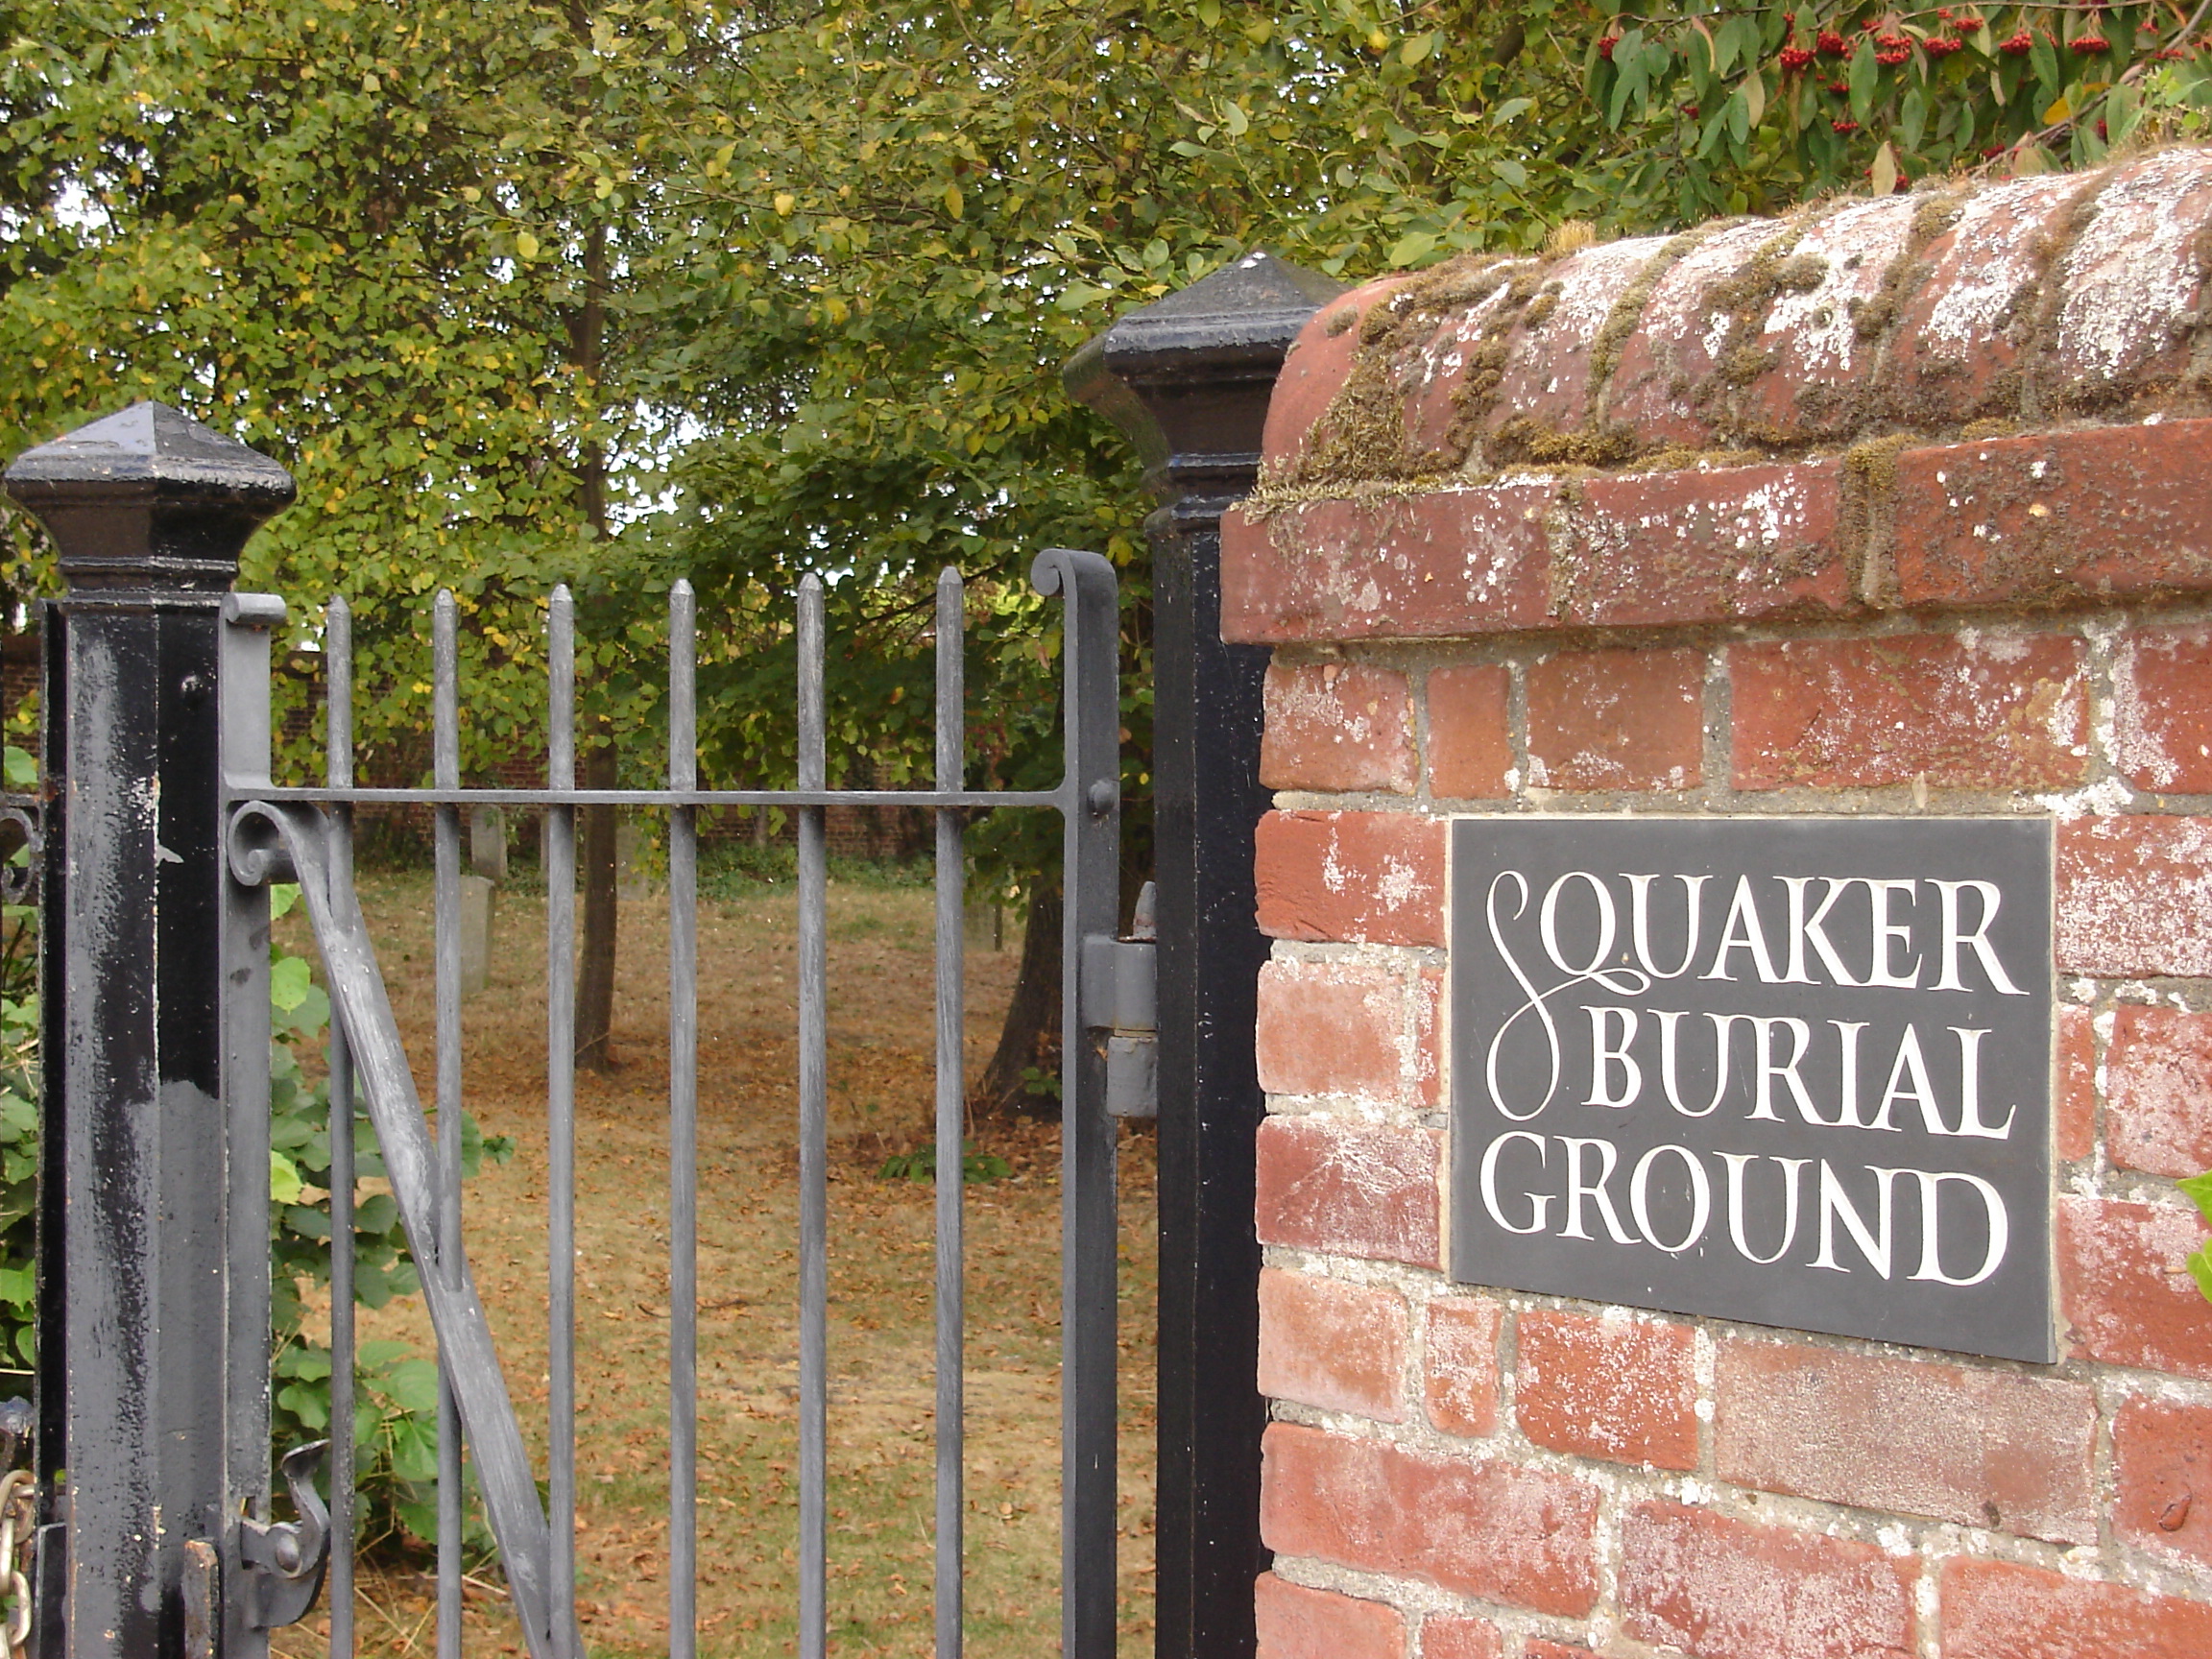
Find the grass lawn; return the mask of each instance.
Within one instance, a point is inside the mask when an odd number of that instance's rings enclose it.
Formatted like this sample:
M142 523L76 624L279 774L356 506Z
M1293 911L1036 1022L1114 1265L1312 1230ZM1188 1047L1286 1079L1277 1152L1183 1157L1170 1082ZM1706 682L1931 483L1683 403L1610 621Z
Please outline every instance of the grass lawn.
M830 917L830 1623L833 1653L922 1655L931 1651L931 1186L878 1176L884 1158L931 1139L931 895L923 887L832 880ZM796 1604L795 902L789 887L729 882L700 911L700 1651L733 1656L792 1652ZM667 903L658 896L622 904L613 1072L578 1079L579 1616L592 1654L664 1654L667 1645ZM978 1125L974 1145L1008 1159L1013 1175L969 1190L967 1529L969 1652L1032 1659L1058 1645L1058 1206L1056 1127ZM542 1472L545 1424L543 901L513 890L500 894L490 989L466 1002L466 1100L488 1133L514 1137L517 1155L470 1185L466 1238L526 1435ZM1153 1377L1156 1289L1154 1144L1147 1127L1121 1141L1121 1653L1151 1650ZM425 1099L433 1082L429 877L419 872L366 872L360 883L386 977ZM384 1556L361 1565L358 1625L364 1652L426 1655L434 1649L428 1560ZM993 952L986 934L969 954L969 1076L980 1074L1012 985L1018 938ZM495 1563L473 1569L467 1622L471 1652L521 1652ZM419 1302L363 1313L362 1334L430 1342ZM323 1653L323 1611L276 1645L287 1656ZM288 947L312 955L303 927L286 918Z

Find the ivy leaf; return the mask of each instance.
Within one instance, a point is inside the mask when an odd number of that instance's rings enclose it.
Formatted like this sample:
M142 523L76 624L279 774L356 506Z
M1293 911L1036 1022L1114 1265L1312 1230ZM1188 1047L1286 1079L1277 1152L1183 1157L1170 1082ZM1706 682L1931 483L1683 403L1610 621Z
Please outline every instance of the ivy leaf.
M270 1168L270 1196L272 1203L281 1206L296 1205L303 1192L304 1185L297 1167L284 1153L272 1149L269 1155Z

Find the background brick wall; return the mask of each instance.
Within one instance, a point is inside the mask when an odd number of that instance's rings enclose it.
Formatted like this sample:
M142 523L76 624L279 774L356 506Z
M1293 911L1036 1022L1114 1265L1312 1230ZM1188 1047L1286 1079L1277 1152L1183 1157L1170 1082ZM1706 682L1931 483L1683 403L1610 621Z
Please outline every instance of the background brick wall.
M1273 644L1262 776L1280 794L1256 842L1261 922L1278 943L1260 985L1259 1060L1272 1113L1261 1136L1257 1226L1267 1252L1259 1380L1276 1405L1265 1450L1263 1525L1277 1565L1258 1585L1262 1659L1521 1659L1688 1653L1702 1659L2201 1659L2212 1654L2212 1314L2181 1264L2206 1233L2172 1180L2212 1165L2212 447L2200 319L2212 161L2179 151L2090 178L2026 181L1943 199L1833 204L1791 223L1536 264L1524 301L1610 282L1635 329L1604 350L1549 338L1542 316L1494 327L1500 291L1431 276L1370 285L1308 329L1276 394L1262 495L1227 527L1224 581L1231 637ZM1458 1286L1444 1278L1443 905L1448 814L1534 812L2049 814L2057 821L2056 1277L2062 1360L2041 1367ZM1825 261L1729 326L1766 345L1758 373L1693 361L1744 261L1783 237ZM1529 464L1508 402L1454 393L1477 375L1529 397L1558 431L1603 437L1604 468ZM1333 430L1375 420L1376 386L1410 464L1332 475ZM1889 308L1838 348L1831 312L1803 299L1884 294Z

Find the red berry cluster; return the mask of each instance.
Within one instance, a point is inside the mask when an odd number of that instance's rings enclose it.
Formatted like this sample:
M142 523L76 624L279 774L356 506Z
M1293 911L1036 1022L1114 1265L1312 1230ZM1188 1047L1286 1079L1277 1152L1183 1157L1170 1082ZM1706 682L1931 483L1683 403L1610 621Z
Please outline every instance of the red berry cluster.
M1999 44L1998 50L2008 55L2025 56L2032 51L2034 44L2034 36L2028 29L2022 29Z
M1822 30L1817 34L1816 42L1818 53L1829 57L1839 58L1848 55L1849 48L1844 36L1831 30Z
M1845 118L1838 118L1831 121L1832 128L1837 133L1847 135L1860 130L1860 125L1857 121Z
M1814 61L1815 54L1811 49L1791 45L1782 48L1779 54L1779 61L1786 72L1799 71Z
M1896 66L1910 60L1912 43L1909 36L1892 33L1884 33L1875 36L1876 60L1886 66Z
M2068 43L2071 50L2078 54L2088 55L2104 54L2109 51L2109 42L2104 36L2091 33L2075 36Z
M1928 38L1922 44L1923 51L1932 59L1940 59L1962 49L1965 41L1956 36L1939 35Z
M1622 36L1618 34L1608 34L1599 38L1597 45L1599 56L1608 62L1612 60L1615 49Z

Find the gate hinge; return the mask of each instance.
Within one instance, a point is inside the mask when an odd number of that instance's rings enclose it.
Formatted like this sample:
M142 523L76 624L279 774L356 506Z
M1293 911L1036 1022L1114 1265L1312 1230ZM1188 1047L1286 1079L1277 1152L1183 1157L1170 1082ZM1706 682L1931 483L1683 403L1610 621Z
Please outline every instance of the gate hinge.
M1157 1117L1157 1021L1153 907L1155 886L1147 882L1139 897L1130 939L1119 939L1105 935L1087 935L1083 941L1081 1006L1085 1027L1105 1034L1107 1112L1118 1118Z
M246 1584L246 1623L251 1629L269 1630L297 1623L307 1614L322 1587L330 1548L329 1516L314 1485L314 1476L329 1447L326 1440L294 1449L279 1463L298 1519L274 1525L247 1517L240 1520L239 1553Z

